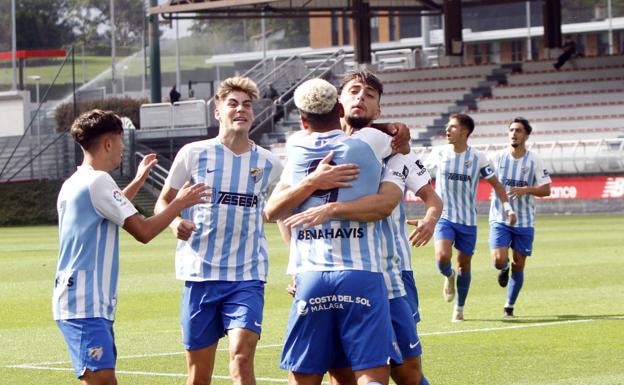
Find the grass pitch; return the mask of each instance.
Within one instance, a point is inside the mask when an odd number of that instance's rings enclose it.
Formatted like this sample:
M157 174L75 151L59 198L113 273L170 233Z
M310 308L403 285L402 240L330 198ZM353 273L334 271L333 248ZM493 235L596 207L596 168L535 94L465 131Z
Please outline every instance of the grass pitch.
M624 384L624 259L620 256L624 248L624 216L576 216L538 217L534 254L527 263L524 287L516 306L517 319L505 322L501 317L506 291L498 286L487 248L488 227L483 218L479 224L479 241L473 261L472 285L465 310L466 322L457 325L450 322L452 306L442 300L442 276L435 270L432 245L415 251L413 258L423 320L418 326L424 350L423 361L424 371L433 384ZM62 337L51 318L51 297L57 250L57 228L51 227L0 228L0 385L76 384ZM185 384L185 361L180 341L179 306L182 284L174 278L174 237L167 231L147 246L138 243L122 231L119 304L115 327L118 352L117 374L121 384ZM286 383L286 373L277 367L290 303L285 290L289 278L284 274L288 255L274 226L268 225L271 268L267 286L262 338L256 354L256 373L259 383ZM228 384L226 337L221 341L213 384Z

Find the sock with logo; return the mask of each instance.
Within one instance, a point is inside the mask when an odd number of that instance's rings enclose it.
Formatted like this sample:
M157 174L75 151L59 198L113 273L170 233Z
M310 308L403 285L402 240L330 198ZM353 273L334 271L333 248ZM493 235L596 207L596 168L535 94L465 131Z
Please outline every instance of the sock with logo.
M523 285L524 277L524 272L513 272L512 270L507 293L507 303L513 306L516 301L520 291Z
M451 262L443 263L436 261L436 264L440 273L447 277L449 277L451 276L453 271L452 268Z
M457 274L456 288L457 290L457 305L463 307L465 303L468 293L470 285L471 279L471 272L464 272L458 271Z

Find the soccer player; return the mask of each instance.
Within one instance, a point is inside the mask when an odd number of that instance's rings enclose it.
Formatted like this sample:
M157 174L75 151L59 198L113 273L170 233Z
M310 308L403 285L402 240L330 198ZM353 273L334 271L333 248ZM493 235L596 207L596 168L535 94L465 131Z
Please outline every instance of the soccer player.
M116 352L113 329L116 306L119 259L118 254L118 226L122 227L142 243L146 243L166 228L181 210L203 201L209 195L204 184L186 185L174 196L168 209L157 215L144 219L129 201L144 183L151 169L156 162L154 153L146 156L140 166L136 177L127 188L121 191L108 173L120 166L124 149L122 123L119 117L110 111L94 110L78 116L70 130L72 137L82 148L84 155L83 163L73 175L65 181L60 191L57 203L60 245L53 297L53 316L66 341L76 375L83 384L116 384L115 370Z
M422 350L417 332L416 323L420 321L417 290L411 265L410 235L406 223L417 226L411 236L414 246L422 246L429 241L442 210L442 203L430 183L430 177L420 159L412 152L406 155L396 153L385 165L382 181L395 183L404 194L409 189L422 199L427 207L424 219L407 221L403 200L390 216L381 220L382 260L384 267L384 276L389 295L393 326L404 361L402 365L392 366L391 376L398 385L428 384L427 378L423 376L421 360ZM372 72L361 70L345 74L340 89L340 100L345 108L345 115L341 122L345 132L356 132L362 128L373 125L373 120L381 115L380 101L384 86ZM345 385L349 382L350 368L329 371L338 383Z
M549 196L551 179L539 156L526 148L526 143L532 131L532 127L526 119L519 117L513 119L509 126L508 132L510 144L509 148L496 152L491 159L496 175L505 188L511 201L511 205L519 217L514 225L506 223L501 202L496 197L492 198L489 215L490 229L490 237L489 241L492 257L495 267L499 270L498 281L501 287L505 287L509 284L506 302L504 306L504 317L509 318L513 317L514 306L523 284L526 258L531 255L534 236L535 196L544 197ZM511 269L511 280L509 276L509 247L513 250Z
M474 128L474 122L470 116L463 114L455 114L450 116L446 129L447 145L434 148L424 165L431 170L436 169L436 184L435 189L442 199L444 204L442 216L435 228L435 256L438 269L445 277L443 294L446 301L451 302L455 296L455 286L457 286L457 298L452 317L452 322L460 322L464 320L463 311L471 282L471 259L475 249L477 232L476 211L475 200L479 178L484 178L489 182L502 204L504 217L512 226L516 221L516 215L508 201L505 190L496 177L485 155L468 145L468 139ZM457 273L451 268L452 246L457 249Z
M375 129L365 128L349 138L341 129L339 117L343 114L342 105L337 102L337 91L332 85L322 79L314 79L302 84L295 92L295 102L300 112L304 129L290 137L287 144L288 164L267 206L267 216L281 218L291 210L309 213L326 203L338 211L331 212L324 207L322 224L311 226L299 226L296 219L288 218L284 222L292 231L288 273L296 276L296 292L289 320L280 367L290 371L290 382L300 384L320 384L324 373L331 368L336 359L343 356L353 368L358 383L365 384L372 382L387 383L389 376L389 360L401 361L392 330L386 291L381 268L380 252L375 221L390 214L402 196L402 191L392 183L388 183L389 191L379 189L383 158L391 154L391 138ZM331 150L334 154L333 161L338 164L357 163L361 171L350 187L314 191L311 196L301 184ZM334 203L360 200L369 197L370 206L349 205L333 206ZM358 216L356 220L342 220L337 218ZM291 198L283 201L284 195Z
M187 180L200 181L212 187L212 200L208 203L186 210L170 226L179 240L176 250L176 277L185 282L181 308L181 320L188 372L188 384L210 384L217 346L220 338L227 334L229 339L230 373L234 384L254 384L255 380L253 361L257 343L260 338L264 300L264 287L268 271L268 253L263 224L263 209L267 190L281 174L282 166L279 158L249 140L249 131L254 119L252 104L258 97L258 88L250 78L233 77L225 80L220 84L215 97L216 105L215 116L219 123L219 135L215 138L191 143L184 146L176 156L156 206L157 213L166 208L171 200Z

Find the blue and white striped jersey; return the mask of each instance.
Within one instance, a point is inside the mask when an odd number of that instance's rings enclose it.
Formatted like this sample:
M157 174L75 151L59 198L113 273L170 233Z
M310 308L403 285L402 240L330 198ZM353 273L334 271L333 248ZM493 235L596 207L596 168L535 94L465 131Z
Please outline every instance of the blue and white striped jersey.
M165 183L178 191L187 180L196 183L204 183L212 188L211 201L182 210L182 218L193 221L197 229L187 241L178 241L176 252L176 277L181 280L190 281L206 281L210 280L233 281L256 280L266 281L268 270L268 252L263 223L263 212L267 190L278 178L282 170L282 164L278 157L269 151L254 144L251 150L241 155L236 155L216 138L187 144L177 154Z
M516 159L512 156L510 151L508 149L495 152L490 158L497 176L507 192L513 187L540 186L551 183L551 179L547 170L544 168L541 160L537 154L528 150L522 158ZM526 194L516 199L510 199L510 203L517 216L517 221L514 227L534 227L535 205L535 197L530 194ZM494 193L491 202L489 217L489 221L507 224L504 211L501 202Z
M382 173L382 159L391 154L391 137L377 130L370 128L364 128L348 137L342 130L335 130L324 133L309 133L303 130L289 137L286 147L288 162L281 180L285 185L292 186L296 185L307 176L330 151L334 152L332 163L336 164L355 163L360 166L360 173L357 179L351 182L352 187L328 190L317 191L295 211L298 212L330 202L354 200L364 196L377 193ZM381 272L380 259L380 247L377 222L361 222L333 219L325 223L305 230L300 227L291 229L291 241L288 274L292 275L307 271L358 270Z
M430 170L436 169L436 180L435 187L436 191L443 201L444 207L441 217L454 223L472 226L476 226L477 220L475 202L479 178L489 179L495 175L491 165L484 154L470 146L462 153L456 153L450 145L435 147L425 162L425 166Z
M384 271L384 276L390 299L405 295L402 278L401 271L411 271L411 246L409 242L409 229L406 223L407 218L404 202L401 202L394 210L391 216L381 220L382 248L382 264ZM393 182L405 193L409 190L416 193L424 186L430 183L431 179L422 162L413 151L406 155L396 154L387 161L382 178L382 182Z
M137 212L133 205L128 201L109 174L103 171L96 171L89 166L80 166L74 174L63 183L57 201L60 246L53 295L53 315L55 320L99 317L114 320L117 298L118 262L118 227L123 225L125 219Z

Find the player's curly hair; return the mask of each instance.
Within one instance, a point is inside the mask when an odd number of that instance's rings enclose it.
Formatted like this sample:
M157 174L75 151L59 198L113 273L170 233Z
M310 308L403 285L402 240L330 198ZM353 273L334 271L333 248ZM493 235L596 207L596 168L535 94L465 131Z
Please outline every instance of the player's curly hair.
M523 126L528 136L529 135L530 135L532 131L532 127L528 121L528 120L522 117L516 117L510 122L509 126L514 123L521 123Z
M216 93L215 98L217 102L221 101L231 92L236 91L240 91L245 93L253 100L259 98L259 92L257 86L255 82L249 78L245 77L240 77L236 76L225 79L219 86Z
M121 119L113 111L106 111L98 109L94 109L80 115L73 123L69 131L75 142L79 144L83 149L88 150L93 146L102 135L110 133L120 134L124 131Z
M366 69L358 69L360 70L351 71L347 72L343 77L340 85L338 89L338 93L341 94L343 89L347 83L355 79L358 79L367 85L371 87L377 91L380 97L383 93L383 85L380 79L372 72Z

